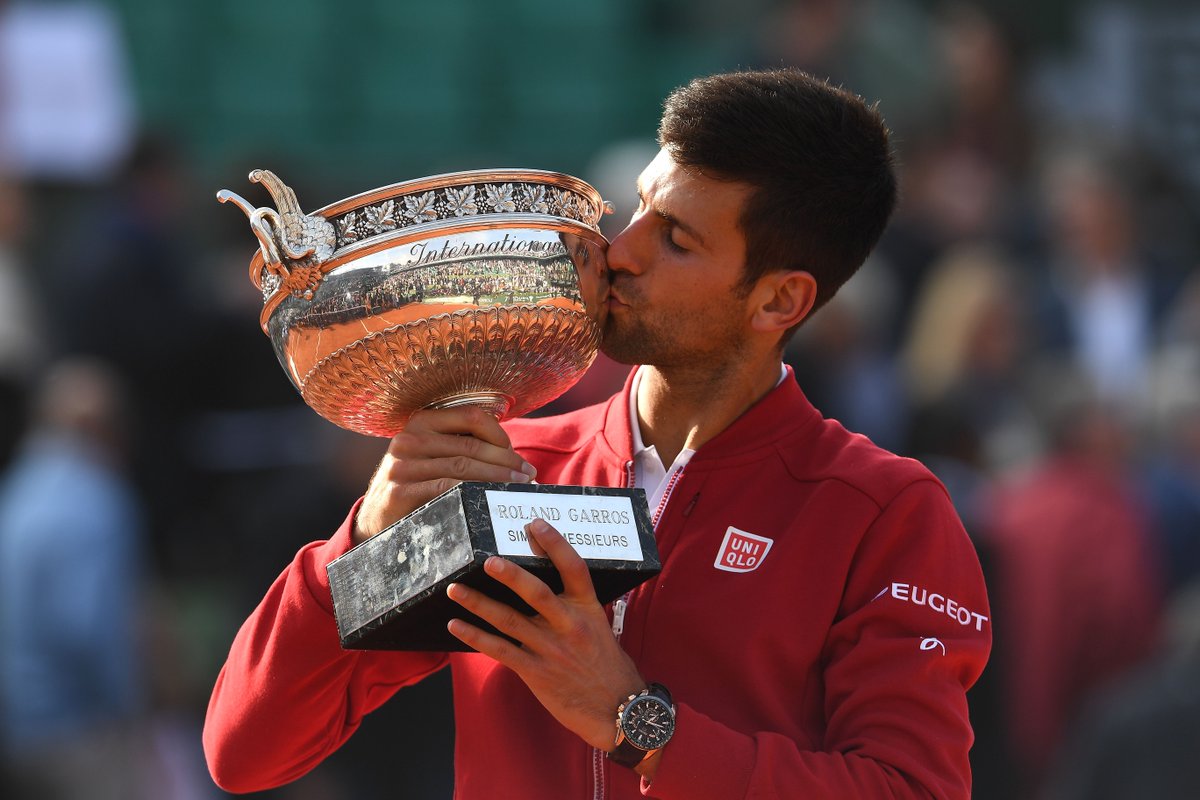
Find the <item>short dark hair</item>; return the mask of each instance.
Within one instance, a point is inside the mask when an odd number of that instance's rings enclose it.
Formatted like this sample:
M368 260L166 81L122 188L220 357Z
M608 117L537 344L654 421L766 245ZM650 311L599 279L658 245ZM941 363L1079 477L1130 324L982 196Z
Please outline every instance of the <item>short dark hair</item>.
M659 142L678 164L714 179L743 182L754 188L738 220L746 241L746 262L742 287L748 290L761 276L777 269L804 269L813 275L818 285L814 311L828 301L859 268L878 241L896 204L897 190L888 130L878 111L853 94L794 68L727 73L696 79L668 95L659 131Z

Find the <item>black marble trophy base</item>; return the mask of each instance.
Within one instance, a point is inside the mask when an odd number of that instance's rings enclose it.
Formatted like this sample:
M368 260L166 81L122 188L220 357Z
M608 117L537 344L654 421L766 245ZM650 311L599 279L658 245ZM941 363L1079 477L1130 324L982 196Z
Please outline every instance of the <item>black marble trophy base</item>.
M622 527L613 517L613 529L640 550L639 558L586 558L599 601L606 603L657 574L661 569L643 489L466 482L455 487L327 565L341 643L344 648L421 651L460 651L469 649L445 629L449 619L458 617L490 631L494 629L446 597L445 588L451 581L470 586L529 614L531 610L521 599L483 572L484 560L499 553L541 578L557 592L562 590L561 577L547 558L512 554L512 543L528 520L523 517L535 508L559 519L549 521L571 541L592 542L585 534L573 533L571 518L579 515L570 497L579 497L582 508L588 496L628 498L633 512ZM504 530L495 530L488 495L490 489L493 503L501 491L509 508L522 509L518 518ZM556 502L561 511L546 508Z

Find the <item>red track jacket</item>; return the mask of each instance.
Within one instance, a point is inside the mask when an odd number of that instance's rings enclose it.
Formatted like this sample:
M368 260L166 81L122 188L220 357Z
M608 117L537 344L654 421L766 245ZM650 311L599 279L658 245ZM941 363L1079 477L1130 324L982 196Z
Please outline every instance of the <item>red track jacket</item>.
M252 791L285 783L305 773L345 741L367 714L403 687L451 664L456 716L456 798L680 798L969 798L971 730L965 693L983 669L991 644L990 612L976 555L941 484L919 463L889 454L816 412L790 377L697 452L670 490L655 533L664 571L631 595L621 641L646 679L667 684L678 704L677 732L664 753L653 784L612 763L554 721L514 674L483 655L348 651L340 649L324 565L349 549L353 514L330 539L304 547L240 630L214 689L203 735L208 762L216 783L231 791ZM507 422L514 445L548 483L626 486L633 458L627 386L607 403L557 417Z

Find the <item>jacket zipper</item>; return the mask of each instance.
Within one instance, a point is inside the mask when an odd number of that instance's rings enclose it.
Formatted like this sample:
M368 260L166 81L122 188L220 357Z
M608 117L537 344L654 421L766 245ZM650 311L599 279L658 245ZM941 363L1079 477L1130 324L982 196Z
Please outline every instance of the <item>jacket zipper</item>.
M593 800L606 800L607 795L605 773L605 752L598 748L592 748L593 783L594 787ZM633 590L630 590L614 602L612 632L618 642L623 631L625 614ZM657 507L652 513L652 526L655 530L668 501L685 468L680 466L669 478L667 486ZM626 488L632 488L636 482L636 475L633 461L627 461L626 466Z
M652 515L652 525L656 529L662 514L672 494L674 489L686 467L686 465L679 468L672 474L669 477L667 486L659 503Z

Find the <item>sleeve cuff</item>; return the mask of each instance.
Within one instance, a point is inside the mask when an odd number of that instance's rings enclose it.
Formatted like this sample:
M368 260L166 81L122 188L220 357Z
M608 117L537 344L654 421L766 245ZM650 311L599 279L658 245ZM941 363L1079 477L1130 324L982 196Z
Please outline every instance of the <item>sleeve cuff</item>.
M357 513L362 503L361 497L352 507L346 518L333 535L327 540L314 542L302 549L298 555L302 565L305 583L310 594L317 604L332 616L334 612L330 583L326 567L330 562L343 555L353 548L352 532Z
M755 743L753 738L736 732L681 703L677 707L676 730L671 742L664 748L653 782L641 779L642 796L664 799L743 797L749 785L755 759Z

